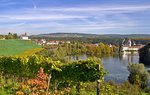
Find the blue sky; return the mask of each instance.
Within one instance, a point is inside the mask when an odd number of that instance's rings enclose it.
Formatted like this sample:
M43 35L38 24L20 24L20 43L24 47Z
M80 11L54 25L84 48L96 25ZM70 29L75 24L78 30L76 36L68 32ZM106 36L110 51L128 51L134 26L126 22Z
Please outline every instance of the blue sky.
M31 35L34 34L55 33L61 32L70 33L82 33L103 34L150 34L150 0L0 0L0 34L5 34L9 32L17 33L22 35L25 31L26 32Z

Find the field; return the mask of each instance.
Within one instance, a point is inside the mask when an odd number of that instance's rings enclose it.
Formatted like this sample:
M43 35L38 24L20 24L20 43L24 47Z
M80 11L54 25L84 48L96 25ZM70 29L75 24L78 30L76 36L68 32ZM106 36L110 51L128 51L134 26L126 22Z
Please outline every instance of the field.
M38 51L42 50L42 47L38 45L37 46L34 42L30 41L20 40L10 39L12 40L0 40L0 55L3 56L18 56L22 55L20 56L27 55L31 55Z

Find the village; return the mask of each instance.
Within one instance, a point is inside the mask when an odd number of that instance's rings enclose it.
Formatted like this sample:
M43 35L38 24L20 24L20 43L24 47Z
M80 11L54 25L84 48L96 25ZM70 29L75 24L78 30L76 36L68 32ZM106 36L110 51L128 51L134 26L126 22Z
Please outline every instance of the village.
M132 40L131 39L125 40L125 38L122 42L122 52L125 52L123 53L128 52L137 52L146 45L141 44L137 44Z
M44 46L45 45L55 45L67 43L71 43L71 41L56 40L47 40L43 38L37 39L30 39L30 38L26 32L23 34L22 34L19 36L17 37L21 40L32 40L33 41L38 45ZM130 52L137 52L146 45L140 44L136 44L134 40L129 39L125 38L126 39L123 39L121 46L121 50L123 53L124 54ZM83 45L88 46L98 46L99 44L100 43L91 44L87 43ZM7 39L7 36L2 36L0 39L0 40L4 40ZM13 35L13 34L9 33L8 32L8 36L9 36ZM114 45L110 44L109 43L109 47L111 47ZM18 35L16 34L14 34L16 36Z
M26 32L25 33L20 35L21 36L16 37L17 39L24 40L31 40L35 42L37 44L42 46L47 45L56 45L66 43L70 43L70 41L63 41L55 40L51 41L43 39L30 39L30 38ZM7 36L4 36L0 38L0 40L6 40L7 38ZM16 38L10 37L10 39L14 39ZM10 33L8 33L8 35L13 35ZM16 33L16 35L17 35L17 34ZM8 37L8 39L9 39L9 38Z

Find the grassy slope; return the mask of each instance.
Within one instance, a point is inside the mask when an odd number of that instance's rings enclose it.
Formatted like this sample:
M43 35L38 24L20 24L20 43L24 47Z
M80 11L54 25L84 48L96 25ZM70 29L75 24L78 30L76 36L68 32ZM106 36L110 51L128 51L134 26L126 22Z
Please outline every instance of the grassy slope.
M0 55L11 56L21 55L25 53L25 54L29 53L27 54L32 53L36 53L33 51L36 51L41 50L41 46L36 45L34 42L30 41L21 40L17 40L11 39L13 40L0 40ZM31 51L33 52L30 52Z

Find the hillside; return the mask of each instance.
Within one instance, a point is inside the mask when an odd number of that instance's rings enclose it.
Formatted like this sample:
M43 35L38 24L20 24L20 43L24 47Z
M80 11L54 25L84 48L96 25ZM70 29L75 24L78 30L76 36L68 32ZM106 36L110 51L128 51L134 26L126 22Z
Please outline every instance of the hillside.
M148 34L124 34L126 35L122 34L101 34L103 35L95 34L91 34L77 33L48 33L50 34L45 34L33 35L30 37L43 37L52 38L50 37L55 38L63 38L67 37L80 38L150 38L150 35Z
M41 50L41 46L36 45L35 43L31 41L17 40L11 39L13 40L0 40L0 55L3 56L1 55L9 56L24 55L29 55L35 53L37 51Z
M150 34L104 34L100 35L96 34L92 34L76 33L51 33L47 34L42 34L29 36L33 39L40 39L55 40L61 40L68 41L68 40L73 42L75 41L79 42L92 43L98 43L102 42L106 44L112 44L119 45L122 40L126 38L129 38L134 40L136 42L134 43L141 44L146 44L150 42Z
M77 33L50 33L48 34L44 34L34 35L31 37L60 37L58 38L63 37L61 38L68 37L89 37L87 38L95 37L99 37L99 35L95 34L91 34Z

